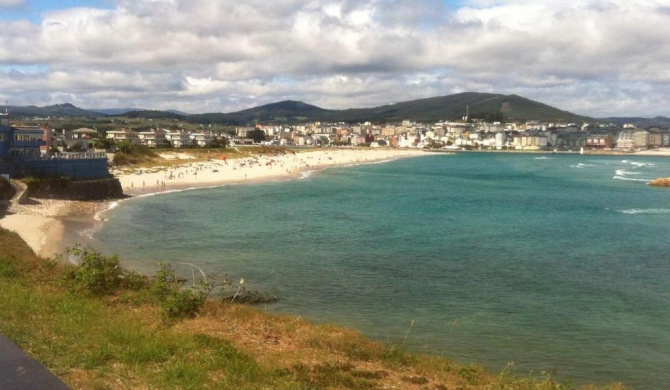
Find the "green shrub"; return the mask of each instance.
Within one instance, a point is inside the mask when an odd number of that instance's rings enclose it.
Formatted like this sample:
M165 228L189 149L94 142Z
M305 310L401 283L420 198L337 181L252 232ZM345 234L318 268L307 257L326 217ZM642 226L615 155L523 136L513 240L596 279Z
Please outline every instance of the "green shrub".
M158 301L159 306L163 314L167 319L184 318L193 318L198 314L206 301L207 297L207 292L205 284L198 289L189 289L183 287L185 280L175 274L174 268L168 264L160 263L159 269L154 277L151 285L151 289Z
M103 295L110 294L121 288L139 289L147 285L146 278L134 272L130 272L121 268L117 255L105 256L95 249L76 246L66 250L65 255L68 261L74 262L79 264L76 269L66 274L66 279L72 283L72 287L78 290L86 291L96 295Z

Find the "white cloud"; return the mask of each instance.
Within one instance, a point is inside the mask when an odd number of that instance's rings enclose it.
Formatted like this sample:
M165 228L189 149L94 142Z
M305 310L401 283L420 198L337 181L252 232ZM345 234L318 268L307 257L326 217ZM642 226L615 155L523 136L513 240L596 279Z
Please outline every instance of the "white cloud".
M27 0L0 0L0 9L11 10L22 8L27 6L28 3Z
M409 2L398 0L278 0L270 2L263 0L116 0L116 9L72 8L45 13L40 26L24 21L0 22L0 80L8 83L5 92L26 104L63 103L57 99L73 99L87 107L102 104L215 112L226 112L290 98L330 108L369 106L471 90L498 93L514 93L586 115L670 115L658 101L667 101L670 90L670 75L665 67L670 61L670 0L631 2L627 0L497 0L471 0L459 9L447 8L442 0L420 0ZM0 0L0 7L19 2Z

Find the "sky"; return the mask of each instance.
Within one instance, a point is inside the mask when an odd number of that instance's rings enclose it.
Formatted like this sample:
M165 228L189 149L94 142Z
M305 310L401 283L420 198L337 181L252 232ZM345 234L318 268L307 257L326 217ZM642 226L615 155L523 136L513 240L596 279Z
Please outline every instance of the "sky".
M190 113L229 112L291 99L330 109L373 107L404 101L467 92L515 94L582 115L600 118L614 116L670 116L670 0L242 0L0 0L0 104L42 106L67 102L88 109L116 108L173 109Z

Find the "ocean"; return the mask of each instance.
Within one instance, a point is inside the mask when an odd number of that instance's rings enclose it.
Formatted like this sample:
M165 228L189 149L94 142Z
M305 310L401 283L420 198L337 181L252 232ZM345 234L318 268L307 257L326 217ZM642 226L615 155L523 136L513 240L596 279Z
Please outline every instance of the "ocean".
M634 389L670 389L670 189L647 186L648 180L670 176L670 159L658 157L499 153L461 153L453 155L435 154L366 165L333 168L305 174L299 179L191 190L121 201L94 235L94 246L119 255L126 266L146 273L155 270L158 262L169 262L190 277L191 269L181 263L194 263L208 273L245 279L247 288L278 296L279 301L258 308L358 329L369 337L417 351L442 355L464 363L481 364L496 372L513 363L516 374L555 372L557 378L575 384L621 382Z

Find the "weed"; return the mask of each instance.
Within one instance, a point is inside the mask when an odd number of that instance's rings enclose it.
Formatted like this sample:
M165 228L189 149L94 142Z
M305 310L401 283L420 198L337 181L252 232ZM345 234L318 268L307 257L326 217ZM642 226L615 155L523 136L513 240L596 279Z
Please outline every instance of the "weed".
M18 275L19 273L14 262L6 258L0 258L0 278L12 278Z

